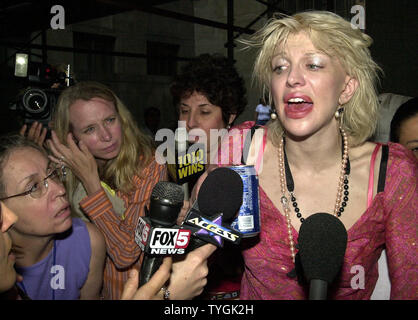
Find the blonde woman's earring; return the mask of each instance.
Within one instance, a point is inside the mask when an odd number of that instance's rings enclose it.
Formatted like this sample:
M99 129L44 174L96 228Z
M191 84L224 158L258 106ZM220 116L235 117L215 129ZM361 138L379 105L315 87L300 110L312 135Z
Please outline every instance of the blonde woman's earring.
M343 123L344 107L339 106L336 111L335 113L335 117L339 122L340 128L342 128Z
M277 113L275 108L273 106L271 113L270 112L270 117L272 120L276 120L278 117Z
M342 117L344 110L344 108L343 107L339 107L339 109L338 107L335 113L335 117L336 119L340 119Z

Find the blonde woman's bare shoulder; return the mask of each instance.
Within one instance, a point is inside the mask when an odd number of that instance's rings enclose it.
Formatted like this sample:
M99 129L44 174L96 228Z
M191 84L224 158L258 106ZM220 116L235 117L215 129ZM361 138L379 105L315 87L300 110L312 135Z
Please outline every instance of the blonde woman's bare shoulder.
M370 160L371 157L377 145L376 143L370 142L367 141L360 145L353 147L352 146L349 150L350 161L357 161ZM380 149L379 152L380 154Z

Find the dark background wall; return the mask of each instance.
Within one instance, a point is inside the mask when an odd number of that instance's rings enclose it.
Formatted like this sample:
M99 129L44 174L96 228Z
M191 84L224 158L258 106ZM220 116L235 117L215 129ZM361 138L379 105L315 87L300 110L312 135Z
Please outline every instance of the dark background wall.
M370 35L374 40L371 51L374 58L384 70L385 74L382 80L382 85L381 92L387 92L410 96L418 96L417 76L418 28L418 0L366 0L366 33Z
M385 72L379 93L391 93L408 96L418 96L416 81L417 68L416 59L418 50L417 17L418 0L234 0L234 25L244 27L266 9L265 3L276 3L278 8L290 14L300 11L312 9L334 11L349 21L352 17L350 9L354 4L364 4L366 9L366 31L374 40L371 51L374 58ZM227 30L177 20L141 12L106 12L95 20L91 18L72 25L69 20L65 31L47 31L47 44L67 47L81 45L80 39L74 42L78 33L97 34L97 37L112 37L114 43L113 48L104 47L110 51L147 53L148 42L159 42L178 46L178 56L190 59L196 55L205 52L218 52L226 55ZM48 62L64 61L73 65L81 80L92 79L103 81L112 87L131 109L138 123L142 123L142 113L146 106L156 106L162 110L164 126L171 126L175 119L168 88L172 77L165 75L157 75L147 72L147 59L101 55L94 57L96 61L111 61L101 64L96 63L100 68L86 68L88 75L79 69L83 64L85 54L74 54L70 52L48 51ZM18 16L22 18L15 21L28 33L11 35L17 24L10 25L5 22L10 12L3 10L14 1L6 1L10 4L0 2L0 133L16 130L20 127L15 114L9 110L8 105L23 86L13 75L14 65L14 53L19 49L14 46L6 46L1 44L8 41L26 43L40 30L27 27L30 12ZM166 3L161 8L223 23L227 23L227 0L180 0L174 1L146 0L150 2ZM248 104L246 110L237 121L252 120L254 109L260 93L251 85L251 72L254 58L247 52L241 52L237 46L234 55L237 68L246 80ZM70 2L77 5L78 1L66 1L68 20L72 17ZM255 30L263 25L267 16L250 27ZM98 0L84 0L83 2L94 3L92 11L97 11ZM44 2L53 3L54 1L38 1L30 10ZM176 65L178 69L186 62L180 59ZM50 17L49 6L45 20L49 23ZM25 3L31 0L18 0ZM40 50L31 50L39 54Z

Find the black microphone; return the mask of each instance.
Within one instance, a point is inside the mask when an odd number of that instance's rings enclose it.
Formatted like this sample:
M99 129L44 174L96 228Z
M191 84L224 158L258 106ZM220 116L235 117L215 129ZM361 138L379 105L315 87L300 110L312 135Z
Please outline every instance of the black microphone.
M233 170L225 167L220 167L210 172L207 177L201 185L197 199L200 211L206 215L211 216L221 212L223 213L224 221L228 222L232 222L241 206L243 199L243 183L240 175Z
M161 181L157 183L153 189L151 196L149 210L146 210L145 218L140 219L153 228L170 228L175 225L179 213L183 205L184 194L183 193L182 187L174 183ZM140 286L148 282L152 275L157 271L161 264L163 259L162 255L145 254L140 273ZM137 238L136 238L137 243L140 244Z
M222 241L211 241L213 238L221 240L225 239L238 244L242 235L237 231L226 226L233 221L242 204L243 198L243 183L239 174L229 168L221 167L210 172L202 184L200 188L196 203L191 208L185 218L184 223L191 229L195 231L195 237L191 239L187 249L191 251L209 242L222 247ZM219 230L212 234L193 223L197 221L201 222L202 217L214 222L216 228L219 224ZM221 218L222 222L220 224L215 221L219 214L222 214Z
M298 238L299 256L304 275L310 284L309 295L309 300L327 300L327 295L328 287L334 280L341 268L347 244L347 232L342 222L336 217L330 214L324 213L317 213L308 217L301 225Z

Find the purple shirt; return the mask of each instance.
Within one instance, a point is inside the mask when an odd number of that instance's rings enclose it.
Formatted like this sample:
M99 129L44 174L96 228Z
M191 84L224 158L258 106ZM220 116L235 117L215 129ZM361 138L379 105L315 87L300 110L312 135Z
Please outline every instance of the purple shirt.
M55 248L51 250L47 257L35 264L29 267L20 268L16 267L17 273L23 276L23 284L19 283L20 286L32 300L75 300L80 298L80 291L86 281L89 270L89 266L91 253L90 237L85 223L80 218L73 218L72 227L69 231L65 232L65 238L57 237L55 241Z

